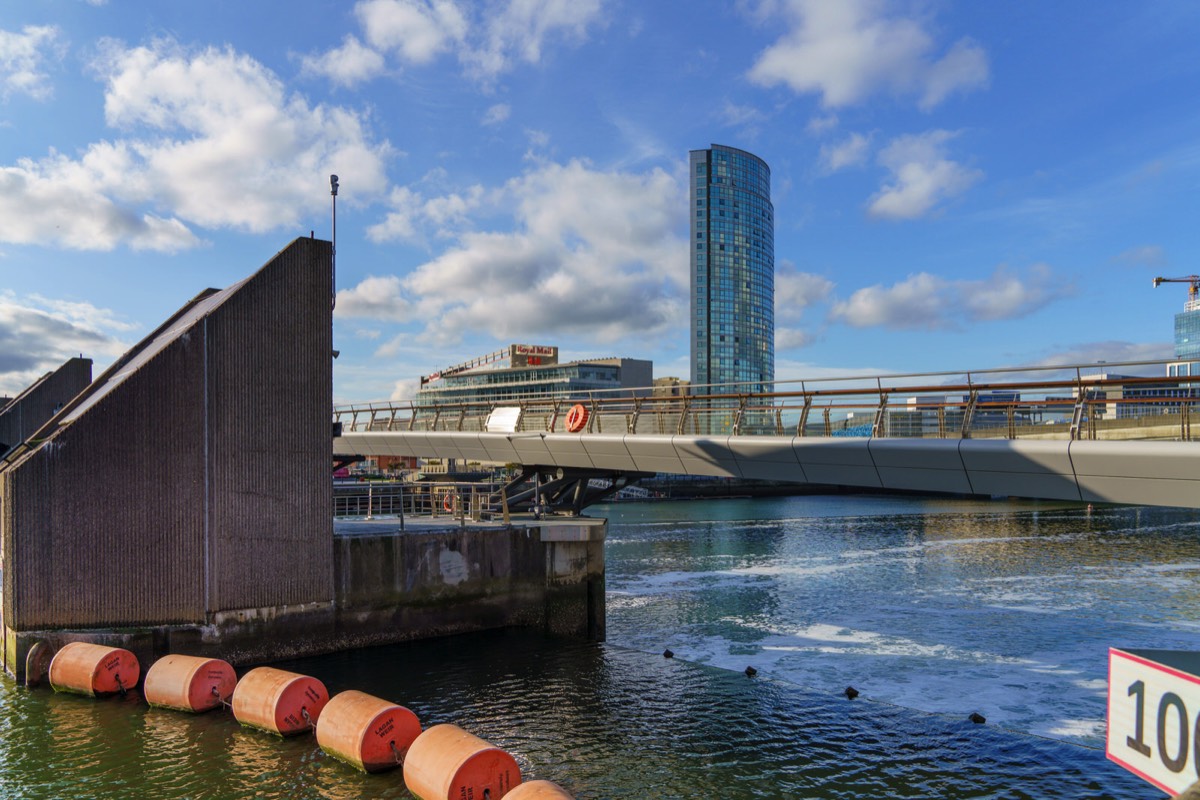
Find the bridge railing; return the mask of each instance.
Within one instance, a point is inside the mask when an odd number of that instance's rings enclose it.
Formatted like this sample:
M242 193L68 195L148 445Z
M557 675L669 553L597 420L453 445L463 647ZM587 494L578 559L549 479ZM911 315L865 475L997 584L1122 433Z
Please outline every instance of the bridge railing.
M749 391L750 385L690 386L674 395L652 388L524 398L494 402L442 402L420 401L338 406L333 417L347 431L444 431L567 432L568 413L577 404L587 411L581 434L696 435L747 435L918 438L1094 439L1192 439L1191 422L1200 410L1200 376L1164 377L1167 361L1142 361L1117 364L861 377L776 382L768 391ZM492 423L500 409L507 411L503 429Z

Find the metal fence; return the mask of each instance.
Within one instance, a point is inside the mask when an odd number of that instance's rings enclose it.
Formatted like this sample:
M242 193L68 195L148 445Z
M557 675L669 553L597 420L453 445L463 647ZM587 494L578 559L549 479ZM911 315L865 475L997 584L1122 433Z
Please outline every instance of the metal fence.
M369 480L371 481L335 481L333 494L334 502L333 517L338 518L363 518L412 516L479 519L502 512L501 485L494 482L418 482Z

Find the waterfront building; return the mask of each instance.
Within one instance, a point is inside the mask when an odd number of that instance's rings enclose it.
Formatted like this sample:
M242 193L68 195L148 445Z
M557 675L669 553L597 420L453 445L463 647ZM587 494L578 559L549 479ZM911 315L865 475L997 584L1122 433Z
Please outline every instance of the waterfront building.
M1168 377L1186 377L1200 375L1200 300L1189 299L1185 306L1185 310L1175 315L1174 322L1174 342L1175 356L1178 361L1168 365Z
M690 151L689 164L691 240L691 384L696 385L740 383L742 392L769 392L774 378L774 226L770 187L770 168L761 158L740 149L714 144L710 149ZM736 394L736 388L721 391ZM698 387L699 393L713 393Z
M578 360L560 364L558 346L513 344L497 351L439 371L421 378L417 401L419 405L454 402L502 403L529 397L553 395L569 400L585 399L591 394L606 397L647 395L652 382L652 362L648 360L614 357Z

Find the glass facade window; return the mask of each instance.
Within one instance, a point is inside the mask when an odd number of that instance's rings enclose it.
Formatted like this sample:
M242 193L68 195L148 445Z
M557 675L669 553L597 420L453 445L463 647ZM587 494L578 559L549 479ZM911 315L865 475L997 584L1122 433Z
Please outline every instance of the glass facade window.
M770 197L770 169L762 159L739 149L714 144L711 149L690 152L690 171L697 176L692 185L691 205L698 210L690 225L697 248L691 275L691 316L694 328L691 357L691 379L693 384L743 383L742 391L769 392L774 378L774 254L773 207Z
M1181 359L1193 359L1200 358L1200 310L1185 311L1175 315L1175 357Z

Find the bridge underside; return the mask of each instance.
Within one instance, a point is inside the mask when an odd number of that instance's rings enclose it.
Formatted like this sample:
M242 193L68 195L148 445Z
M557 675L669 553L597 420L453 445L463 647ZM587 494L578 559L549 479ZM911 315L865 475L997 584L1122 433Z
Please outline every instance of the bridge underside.
M717 476L860 487L1078 501L1200 508L1200 461L1195 443L1158 441L843 438L838 437L638 435L627 434L505 433L426 431L347 431L333 441L335 455L394 455L631 472Z

